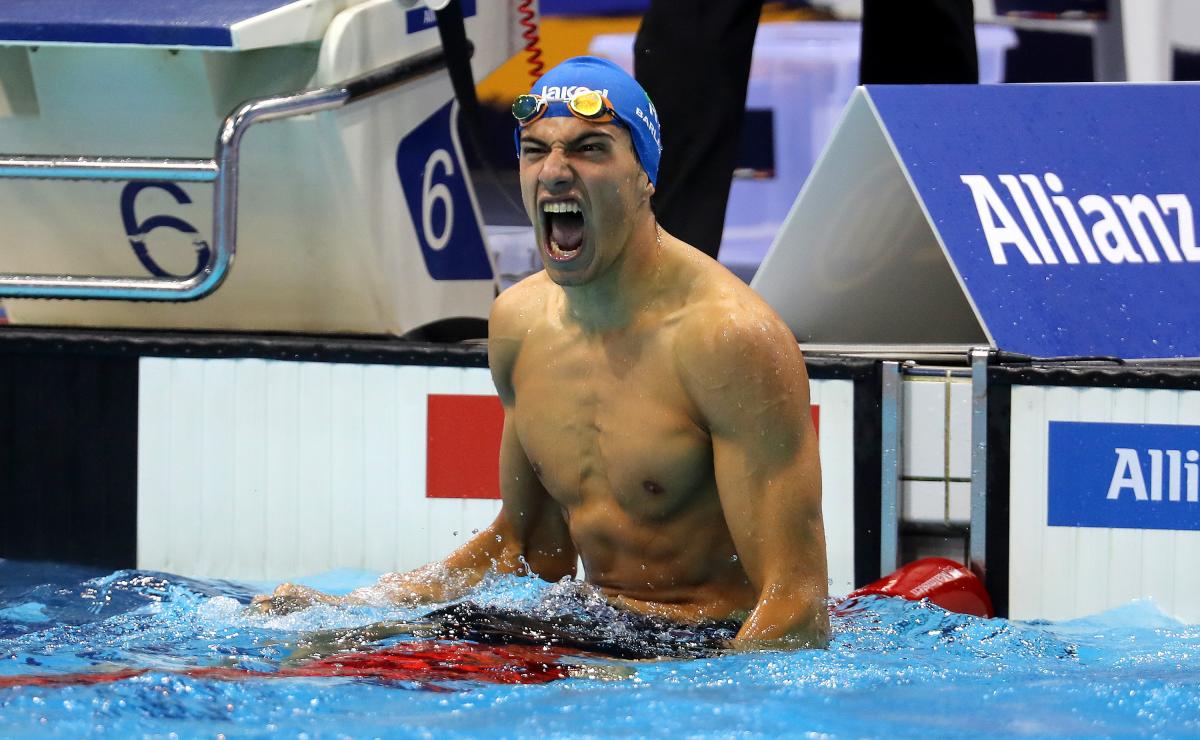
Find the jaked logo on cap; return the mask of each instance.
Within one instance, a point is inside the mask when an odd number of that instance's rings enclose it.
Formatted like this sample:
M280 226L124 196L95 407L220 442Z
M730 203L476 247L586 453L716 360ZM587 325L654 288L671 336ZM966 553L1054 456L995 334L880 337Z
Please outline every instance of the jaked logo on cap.
M1200 426L1074 422L1049 422L1048 525L1055 526L1185 530L1200 530Z
M584 92L591 92L596 91L591 88L582 85L578 86L542 86L540 95L549 101L555 101L564 102L572 98L577 94ZM607 89L597 90L606 97L610 97Z

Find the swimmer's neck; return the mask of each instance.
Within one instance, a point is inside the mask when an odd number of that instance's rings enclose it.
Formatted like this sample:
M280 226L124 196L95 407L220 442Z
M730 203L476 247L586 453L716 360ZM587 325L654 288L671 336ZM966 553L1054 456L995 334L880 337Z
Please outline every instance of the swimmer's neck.
M663 265L663 247L668 237L664 231L659 239L659 227L651 214L639 223L614 261L587 283L562 286L565 295L564 318L589 333L600 333L627 328L648 307L664 289L660 281Z

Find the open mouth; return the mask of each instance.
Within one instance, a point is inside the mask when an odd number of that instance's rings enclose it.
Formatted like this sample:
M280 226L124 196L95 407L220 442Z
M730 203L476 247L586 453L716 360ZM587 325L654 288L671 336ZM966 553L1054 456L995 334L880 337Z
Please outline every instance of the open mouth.
M565 262L574 259L580 252L585 240L585 219L579 203L574 201L543 202L542 209L546 239L546 250L552 259L559 262Z

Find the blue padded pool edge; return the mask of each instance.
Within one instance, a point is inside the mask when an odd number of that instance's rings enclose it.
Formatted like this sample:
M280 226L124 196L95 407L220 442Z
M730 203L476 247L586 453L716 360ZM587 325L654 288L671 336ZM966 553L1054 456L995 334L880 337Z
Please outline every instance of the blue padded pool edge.
M0 5L0 42L35 43L126 44L180 47L188 46L211 47L233 47L231 27L238 23L291 4L294 0L4 0Z

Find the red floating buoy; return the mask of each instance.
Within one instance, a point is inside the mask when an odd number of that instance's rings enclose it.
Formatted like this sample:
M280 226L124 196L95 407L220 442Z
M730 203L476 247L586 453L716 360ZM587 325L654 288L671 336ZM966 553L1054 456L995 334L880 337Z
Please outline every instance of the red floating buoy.
M995 615L989 595L978 577L959 563L946 558L924 558L905 565L893 573L854 591L847 596L847 601L865 595L881 595L896 596L915 601L926 599L948 611L989 618Z

